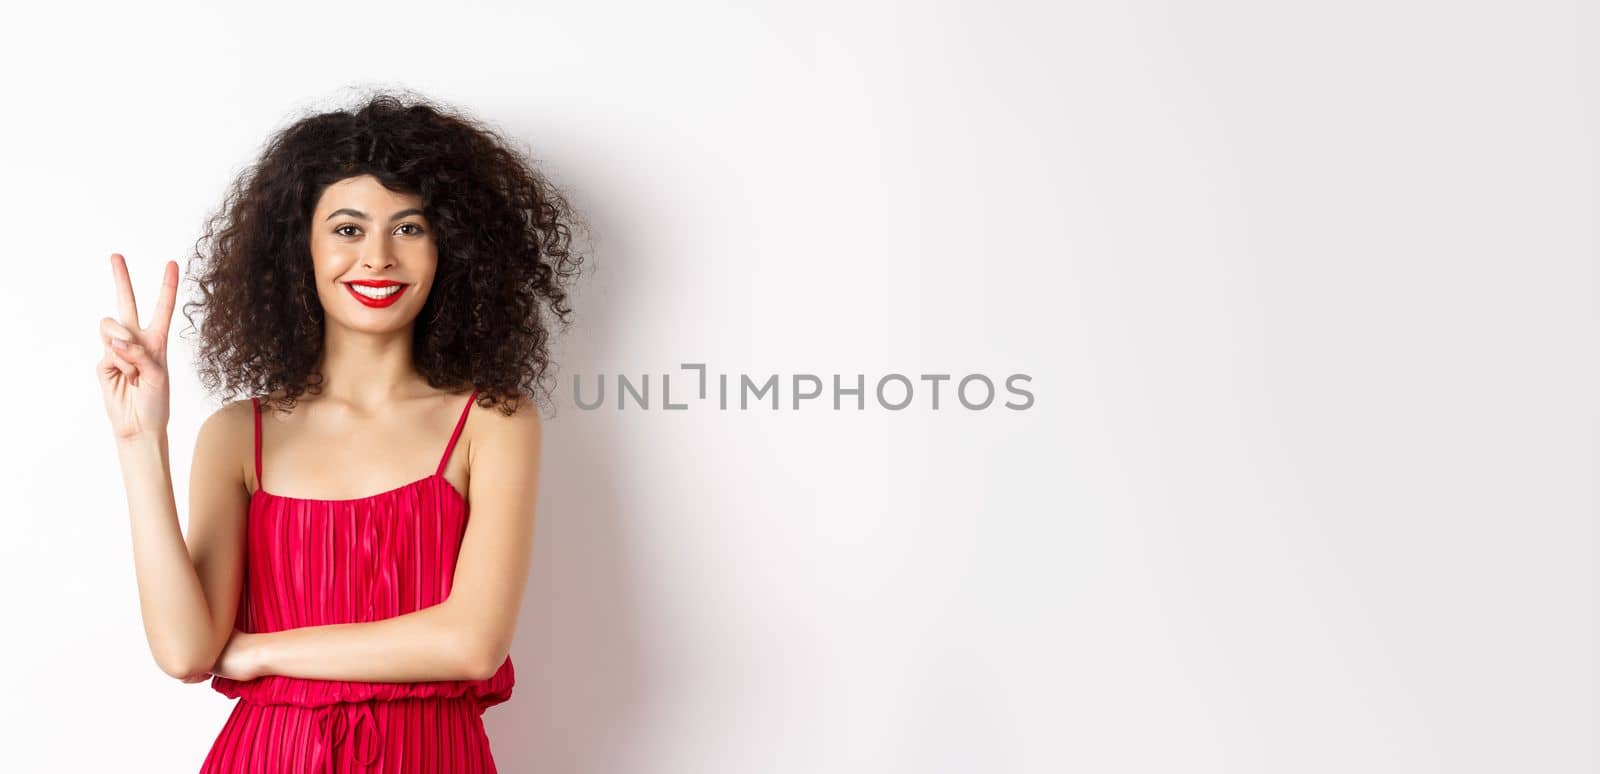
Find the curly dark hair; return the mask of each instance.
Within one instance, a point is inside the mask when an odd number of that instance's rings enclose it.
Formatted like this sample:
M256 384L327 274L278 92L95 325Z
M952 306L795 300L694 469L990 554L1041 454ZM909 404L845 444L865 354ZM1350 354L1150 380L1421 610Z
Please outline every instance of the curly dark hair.
M414 324L413 360L428 384L448 389L478 388L484 408L508 402L512 413L523 395L548 395L550 325L570 325L566 286L584 259L571 250L573 228L584 225L563 194L537 168L537 162L495 128L422 97L379 92L354 108L307 115L269 137L257 162L239 174L220 209L211 216L191 258L188 279L198 286L200 299L182 305L194 331L193 309L202 312L196 368L207 391L262 396L265 406L276 389L284 392L278 404L291 408L302 393L320 393L324 311L317 297L309 244L312 214L325 187L340 180L369 173L390 190L418 195L436 237L438 264L433 286Z

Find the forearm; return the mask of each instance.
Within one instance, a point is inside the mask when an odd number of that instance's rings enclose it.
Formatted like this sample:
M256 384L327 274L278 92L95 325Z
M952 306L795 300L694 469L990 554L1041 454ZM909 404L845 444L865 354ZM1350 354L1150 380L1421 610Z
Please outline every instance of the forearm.
M200 582L179 525L171 480L167 438L164 432L131 441L118 441L118 452L125 485L141 613L148 643L156 661L167 674L181 678L209 668L221 647Z
M376 682L401 682L480 679L487 665L448 601L409 613L372 622L308 626L255 635L259 672L300 678Z

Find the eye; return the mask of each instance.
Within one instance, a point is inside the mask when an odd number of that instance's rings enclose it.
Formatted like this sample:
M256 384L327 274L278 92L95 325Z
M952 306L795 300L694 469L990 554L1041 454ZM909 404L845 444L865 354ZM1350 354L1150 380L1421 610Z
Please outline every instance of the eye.
M400 228L405 228L409 227L417 230L411 234L413 235L419 235L425 232L424 231L421 226L413 223L405 223L400 226Z
M352 224L345 224L335 229L334 233L335 233L341 236L354 236L354 234L346 234L342 232L346 229L352 229L357 228Z

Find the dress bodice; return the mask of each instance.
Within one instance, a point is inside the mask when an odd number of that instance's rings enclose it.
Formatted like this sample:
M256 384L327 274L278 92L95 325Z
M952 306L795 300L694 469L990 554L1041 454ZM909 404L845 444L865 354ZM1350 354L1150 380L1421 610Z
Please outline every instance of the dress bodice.
M431 607L448 598L470 509L464 495L442 475L477 393L472 393L434 474L377 494L344 500L307 499L276 495L265 489L260 474L260 404L255 400L257 488L248 502L244 588L235 624L240 631L258 633L308 626L376 621ZM271 674L244 682L213 675L212 688L227 696L256 702L319 706L338 702L429 697L475 697L481 710L511 697L515 671L509 656L488 679L388 683L305 679Z

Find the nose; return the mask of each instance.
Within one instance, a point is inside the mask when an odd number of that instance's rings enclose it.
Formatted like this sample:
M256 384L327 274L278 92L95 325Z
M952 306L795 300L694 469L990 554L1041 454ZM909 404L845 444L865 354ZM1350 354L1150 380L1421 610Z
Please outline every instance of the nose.
M361 257L363 266L369 269L386 269L394 265L392 257L386 246L380 245Z

